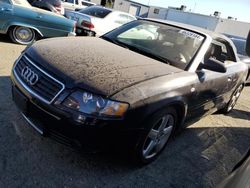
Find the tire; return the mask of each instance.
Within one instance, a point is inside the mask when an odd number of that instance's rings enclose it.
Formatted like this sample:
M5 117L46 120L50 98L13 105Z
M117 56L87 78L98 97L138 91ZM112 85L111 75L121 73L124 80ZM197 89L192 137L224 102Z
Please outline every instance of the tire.
M221 113L226 114L232 111L234 107L235 106L237 101L239 98L242 91L244 87L244 86L242 83L234 92L226 106L224 108L220 110Z
M172 107L169 107L165 109L157 112L152 115L150 119L146 122L146 130L145 132L139 139L134 150L133 155L134 159L137 164L144 165L149 163L155 160L163 150L167 144L169 140L173 134L176 127L177 121L177 114L176 110Z
M9 35L11 39L14 43L25 45L28 45L32 43L36 40L36 34L34 30L30 28L21 26L16 26L12 28L9 31Z

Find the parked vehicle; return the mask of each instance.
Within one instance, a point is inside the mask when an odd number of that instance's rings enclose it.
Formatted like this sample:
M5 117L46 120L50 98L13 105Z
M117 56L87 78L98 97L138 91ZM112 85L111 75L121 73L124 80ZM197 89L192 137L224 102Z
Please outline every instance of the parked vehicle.
M73 20L77 22L77 28L76 32L78 35L91 36L100 36L124 24L134 20L136 19L135 17L129 14L123 12L117 11L103 7L99 6L92 6L87 8L86 8L76 12L77 11L70 12L66 12L66 17Z
M62 0L62 3L65 9L68 10L74 11L75 10L79 11L79 10L90 6L97 5L94 3L89 1L81 0Z
M248 56L247 55L245 49L246 43L246 39L233 36L231 36L230 39L232 40L235 45L237 50L238 56L242 62L246 63L247 64L249 68L249 73L250 71L250 57ZM250 76L247 81L247 83L250 83Z
M62 5L61 0L28 0L28 1L32 6L36 7L49 11L63 15L64 15L65 11L64 12L64 7Z
M4 34L8 34L13 42L21 44L26 44L24 45L30 44L38 38L44 38L64 36L70 36L75 35L75 22L57 14L33 7L25 0L19 1L21 0L6 0L4 1L0 1L0 33Z
M134 157L136 161L145 164L154 160L161 153L171 137L177 130L207 115L219 110L224 113L231 112L243 88L248 72L247 65L238 60L234 44L227 37L196 27L168 21L146 19L133 21L118 28L104 35L100 38L94 37L83 37L63 39L53 39L37 42L23 52L14 64L11 77L13 88L13 99L21 111L24 119L40 133L52 136L56 135L69 143L76 143L84 148L88 148L115 145L123 151L130 150L129 155ZM128 32L141 26L155 28L157 38L152 40L145 37L141 39L123 37ZM222 46L228 50L224 54L221 50ZM68 49L78 49L67 53Z
M250 150L249 150L245 157L239 162L233 170L231 174L216 187L218 188L249 188L250 184Z

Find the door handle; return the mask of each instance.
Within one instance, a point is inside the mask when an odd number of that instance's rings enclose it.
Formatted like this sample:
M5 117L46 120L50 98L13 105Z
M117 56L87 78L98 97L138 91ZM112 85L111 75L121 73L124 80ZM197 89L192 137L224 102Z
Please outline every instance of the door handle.
M232 77L230 75L227 79L228 82L231 82L232 81Z

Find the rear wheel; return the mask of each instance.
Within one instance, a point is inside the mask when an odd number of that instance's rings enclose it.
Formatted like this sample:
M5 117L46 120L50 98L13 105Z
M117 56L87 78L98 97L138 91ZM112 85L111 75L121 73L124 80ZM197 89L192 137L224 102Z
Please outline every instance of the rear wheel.
M146 164L151 162L157 158L158 156L163 150L173 133L176 126L177 120L177 114L175 109L171 107L168 107L168 108L158 112L154 114L146 124L147 130L145 134L141 137L138 142L135 151L135 156L136 162L140 163L141 164Z
M16 27L11 28L9 32L9 35L12 41L19 44L26 45L33 43L36 39L36 34L34 30L30 28L21 26L14 26Z
M244 87L244 86L242 83L235 91L231 97L230 101L228 103L221 111L226 114L227 113L231 112L236 104Z

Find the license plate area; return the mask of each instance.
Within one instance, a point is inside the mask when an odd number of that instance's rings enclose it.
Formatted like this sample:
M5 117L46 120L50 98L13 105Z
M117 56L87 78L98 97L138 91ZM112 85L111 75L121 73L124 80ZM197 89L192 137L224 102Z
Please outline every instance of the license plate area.
M40 135L44 135L44 129L42 125L38 122L29 118L29 103L28 98L21 93L18 89L13 86L12 89L12 97L14 102L21 112L22 115L28 124L30 126L36 130Z
M12 98L16 105L22 112L22 113L27 114L28 114L28 101L27 97L24 96L17 88L13 87L12 88Z

